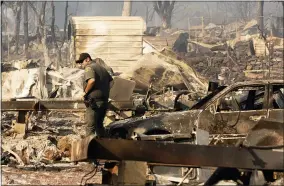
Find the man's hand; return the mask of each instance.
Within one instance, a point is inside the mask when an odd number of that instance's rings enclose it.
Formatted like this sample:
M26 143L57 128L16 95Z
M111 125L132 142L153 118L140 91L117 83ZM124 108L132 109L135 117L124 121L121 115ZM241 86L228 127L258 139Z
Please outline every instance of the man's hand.
M81 101L82 99L84 103L87 108L90 106L89 100L87 98L86 94L83 94L81 97Z
M84 100L85 98L85 96L84 98L85 94L86 93L82 92L79 97L80 97L80 100Z

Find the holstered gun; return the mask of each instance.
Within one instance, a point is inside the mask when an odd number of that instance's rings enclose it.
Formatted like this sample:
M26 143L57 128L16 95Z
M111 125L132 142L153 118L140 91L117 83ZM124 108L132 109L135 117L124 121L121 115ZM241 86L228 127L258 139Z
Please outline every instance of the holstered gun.
M84 103L87 109L90 105L89 102L89 101L85 99L84 102Z
M89 98L89 97L85 95L84 98L84 103L87 108L90 107L93 109L95 109L99 108L95 99L96 98Z
M87 94L85 94L84 97L84 103L87 109L90 105L90 103L91 99L90 101Z

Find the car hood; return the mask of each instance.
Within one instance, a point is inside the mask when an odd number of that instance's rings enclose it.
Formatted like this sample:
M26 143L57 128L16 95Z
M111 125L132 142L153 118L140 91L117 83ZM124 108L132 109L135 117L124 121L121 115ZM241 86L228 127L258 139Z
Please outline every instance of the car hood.
M160 130L169 132L170 133L191 133L194 126L195 121L197 121L199 114L202 110L188 110L190 111L172 112L162 113L146 118L133 118L117 121L112 123L108 126L106 127L107 131L111 134L111 132L117 129L123 129L127 131L128 131L128 133L136 132L137 133L144 134L150 131Z

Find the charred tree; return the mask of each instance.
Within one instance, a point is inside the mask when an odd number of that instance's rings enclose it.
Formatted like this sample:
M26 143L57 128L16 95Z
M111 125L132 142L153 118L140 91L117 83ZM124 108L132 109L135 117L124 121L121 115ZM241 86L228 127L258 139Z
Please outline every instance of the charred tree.
M45 0L43 3L42 1L42 6L40 16L41 20L40 31L41 37L41 41L43 49L44 58L45 62L45 66L48 66L50 62L49 55L48 56L49 51L48 53L47 38L47 31L45 21L45 14L46 6L47 2Z
M55 29L55 8L54 3L55 2L51 1L52 14L51 25L51 31L53 43L56 50L57 52L58 50L57 57L56 66L55 64L57 71L59 68L59 63L62 61L61 56L61 51L58 46L56 38Z
M36 31L37 43L40 44L41 44L41 38L40 29L42 28L40 28L42 24L41 22L41 18L40 14L39 14L37 9L34 5L32 1L31 3L30 1L28 2L30 6L33 10L36 15L37 19L37 26Z
M146 26L148 24L149 20L149 10L147 5L146 8L146 17L145 15L146 19L145 22L146 20Z
M60 51L60 57L61 55L62 47L63 47L65 42L67 38L67 32L68 16L68 1L66 1L65 12L64 28L64 32L62 40L62 42L59 49ZM65 59L67 60L67 53L66 51ZM59 60L62 60L62 56L61 59Z
M144 5L146 6L146 16L145 14L146 18L145 22L146 20L146 24L147 26L148 22L152 21L155 11L153 9L151 13L148 6L149 5Z
M66 32L68 20L68 1L66 1L65 11L65 15L64 28L63 43L62 41L63 44L61 45L63 45L66 39Z
M22 2L17 2L16 6L14 10L15 18L14 36L15 46L15 53L18 54L19 52L19 36L20 30L21 14Z
M29 58L28 48L29 46L29 41L28 26L28 2L24 2L24 8L23 12L24 16L23 14L24 18L24 39L25 43L24 41L25 45L25 57L28 58Z
M162 28L164 29L171 28L171 22L173 11L175 5L175 1L155 1L154 4L154 9L159 16L162 21Z
M78 15L79 5L79 1L77 1L76 6L75 15L77 16Z
M30 2L28 2L31 8L32 8L38 19L38 31L37 29L38 36L40 39L40 43L43 49L44 63L45 64L40 64L39 76L39 80L40 98L46 98L48 97L47 93L46 82L46 70L47 68L50 64L50 59L48 54L49 54L47 43L47 35L45 17L46 6L47 2L46 1L42 2L41 3L42 6L41 7L40 13L38 12L33 3L29 1Z
M47 33L46 29L45 16L46 6L47 2L45 1L43 1L40 13L39 14L33 3L29 2L30 7L34 10L35 13L38 18L38 36L40 39L40 44L42 45L43 51L45 63L46 68L48 65L49 67L50 62L48 49L47 44Z
M124 0L124 3L122 12L122 16L131 16L132 4L131 0Z
M264 1L258 1L260 2L256 2L258 3L257 14L257 23L259 28L259 32L262 36L263 35L264 29L264 23L263 19L264 21L263 13Z

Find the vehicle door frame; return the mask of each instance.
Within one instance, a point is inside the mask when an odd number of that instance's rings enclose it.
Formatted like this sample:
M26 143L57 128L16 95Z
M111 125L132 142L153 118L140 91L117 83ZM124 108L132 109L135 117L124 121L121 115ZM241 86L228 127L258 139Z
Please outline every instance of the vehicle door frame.
M208 102L206 106L205 104L204 110L206 110L213 105L215 111L214 114L214 119L217 113L223 114L221 112L217 112L217 107L216 102L222 97L226 95L230 92L237 88L245 87L264 86L265 90L263 104L263 108L260 110L248 110L232 111L229 113L240 113L249 112L260 111L265 112L266 117L268 117L268 113L269 93L269 86L268 82L255 82L257 83L245 84L247 83L242 83L231 86L222 91L213 98L212 101Z
M282 85L284 88L284 83L280 82L270 82L268 85L268 95L269 93L268 98L268 117L269 117L271 112L274 111L280 111L280 112L282 111L284 115L284 109L278 108L273 108L273 86L276 85ZM275 119L274 117L273 119Z

